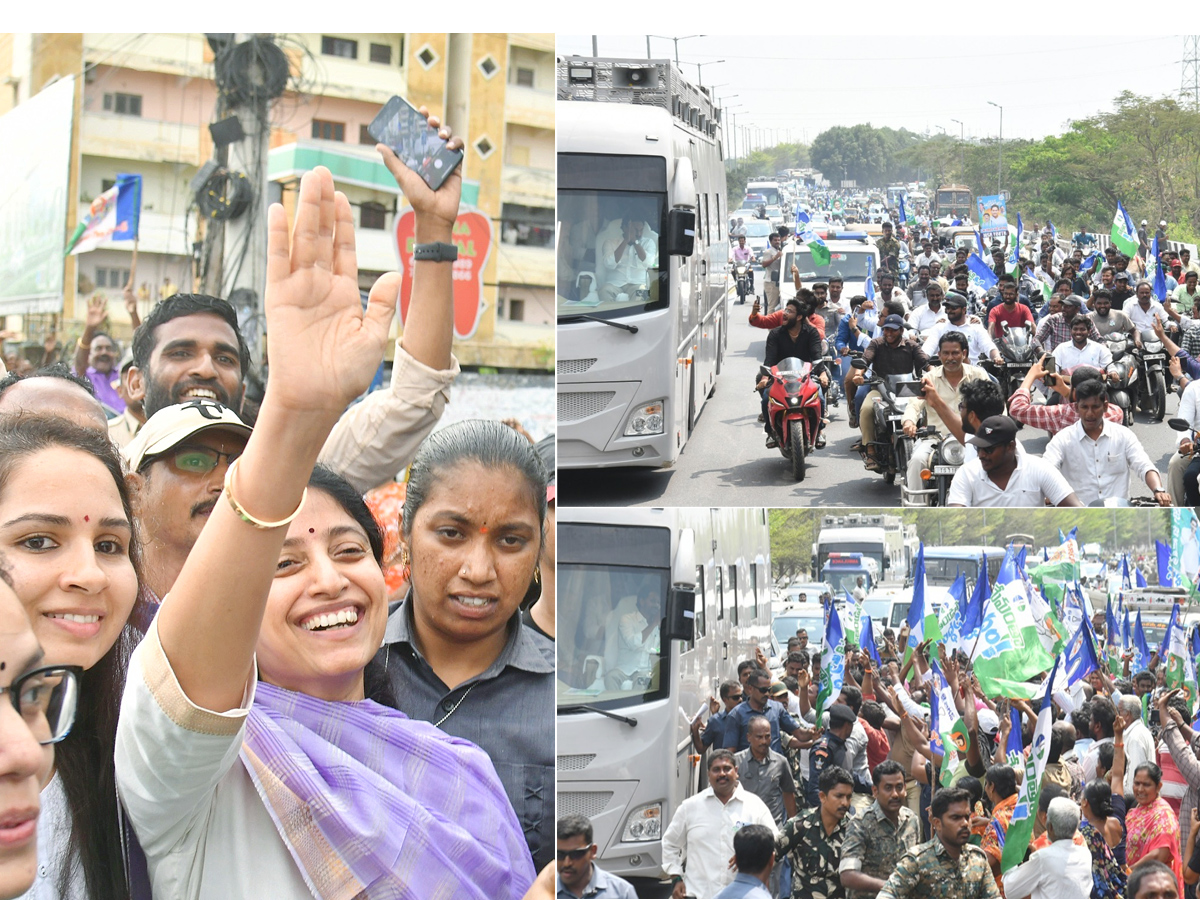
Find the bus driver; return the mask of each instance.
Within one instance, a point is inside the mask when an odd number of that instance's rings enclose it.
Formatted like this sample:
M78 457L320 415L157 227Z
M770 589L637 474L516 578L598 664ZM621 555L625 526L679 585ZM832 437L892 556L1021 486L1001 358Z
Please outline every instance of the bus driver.
M606 302L612 302L619 299L634 300L638 291L645 291L648 286L648 271L658 266L658 248L653 234L642 219L626 214L621 219L620 232L604 241L601 250L601 263L603 267L605 284L602 289L602 299Z
M617 640L618 644L616 664L606 675L606 686L610 691L635 690L647 687L651 683L652 659L658 656L660 640L659 629L661 619L659 591L655 588L651 588L638 598L636 608L621 615L617 621Z

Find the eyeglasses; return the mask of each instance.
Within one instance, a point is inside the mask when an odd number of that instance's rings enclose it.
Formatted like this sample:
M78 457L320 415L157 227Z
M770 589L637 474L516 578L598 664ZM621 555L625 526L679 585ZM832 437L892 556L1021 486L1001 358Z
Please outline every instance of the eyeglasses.
M185 474L205 475L216 469L224 457L230 464L241 455L242 449L232 453L226 453L198 445L179 445L166 453L154 458L156 460L166 460L178 471Z
M75 719L78 691L78 681L83 669L75 666L49 666L32 670L15 679L7 688L0 688L0 694L7 693L15 710L22 716L41 745L58 743L69 734Z
M590 851L592 847L586 847L571 850L557 849L557 860L561 862L568 858L573 861L577 862L583 860Z

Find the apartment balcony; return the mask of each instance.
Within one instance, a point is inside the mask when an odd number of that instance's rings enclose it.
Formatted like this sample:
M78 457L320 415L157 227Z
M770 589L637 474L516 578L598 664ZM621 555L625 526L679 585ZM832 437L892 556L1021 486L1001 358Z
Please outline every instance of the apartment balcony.
M543 129L553 130L555 125L555 114L554 110L555 92L542 90L509 83L506 87L505 102L505 118L507 123Z
M81 117L81 151L85 155L150 162L168 162L199 166L201 162L201 130L199 126L180 123L144 119L139 117L100 112L84 112Z
M551 169L542 169L524 166L504 165L501 174L501 202L529 206L553 208L555 204L556 173Z

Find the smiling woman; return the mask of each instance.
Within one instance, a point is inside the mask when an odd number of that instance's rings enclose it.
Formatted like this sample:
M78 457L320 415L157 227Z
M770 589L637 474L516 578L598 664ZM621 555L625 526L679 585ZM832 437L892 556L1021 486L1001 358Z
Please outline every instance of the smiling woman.
M48 664L83 667L79 718L73 734L59 745L56 767L42 794L42 814L39 821L39 867L54 897L120 898L127 896L113 766L116 721L126 661L138 635L127 624L138 594L137 547L131 527L130 502L120 462L106 437L60 420L21 415L0 423L0 551L5 555L16 594L26 609Z

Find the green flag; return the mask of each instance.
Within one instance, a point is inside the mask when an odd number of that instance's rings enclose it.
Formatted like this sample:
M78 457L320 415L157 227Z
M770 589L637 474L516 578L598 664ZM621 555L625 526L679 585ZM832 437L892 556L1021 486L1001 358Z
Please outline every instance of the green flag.
M986 610L981 637L973 654L974 670L985 696L1027 696L1028 684L1019 689L1021 693L1010 693L1024 680L1050 669L1055 660L1043 645L1026 585L1019 578L1005 583L997 582Z

